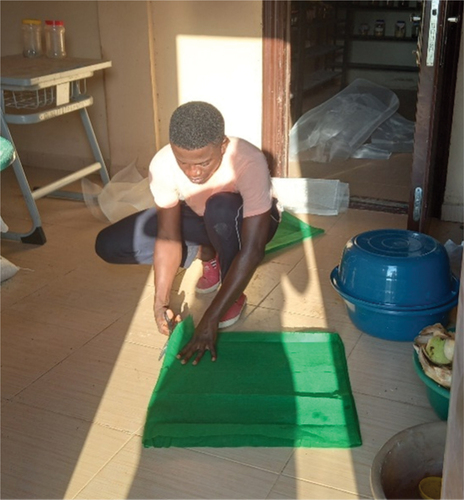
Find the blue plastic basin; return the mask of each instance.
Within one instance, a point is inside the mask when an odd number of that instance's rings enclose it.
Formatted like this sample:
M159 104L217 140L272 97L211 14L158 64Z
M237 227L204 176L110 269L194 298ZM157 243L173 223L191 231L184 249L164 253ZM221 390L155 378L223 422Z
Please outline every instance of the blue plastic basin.
M439 323L448 325L450 311L457 305L457 297L452 298L449 302L436 307L396 308L367 302L350 296L338 288L337 279L338 272L336 267L331 274L331 282L344 301L346 306L349 318L357 328L369 335L392 341L413 341L422 329L432 324Z
M406 308L413 307L428 308L446 304L458 296L459 282L452 274L448 255L443 245L432 237L424 234L406 230L390 229L382 229L362 233L350 239L344 248L336 276L337 289L350 297L371 303L394 308Z

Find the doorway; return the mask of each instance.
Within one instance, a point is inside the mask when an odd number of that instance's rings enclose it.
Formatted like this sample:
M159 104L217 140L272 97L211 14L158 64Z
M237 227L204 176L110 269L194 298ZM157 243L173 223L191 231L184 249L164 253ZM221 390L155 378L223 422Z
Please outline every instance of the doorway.
M291 118L290 129L301 116L322 105L359 78L386 87L397 96L399 102L398 113L409 122L413 131L416 109L418 78L418 68L415 55L419 33L422 1L330 1L292 1L290 17L291 75ZM288 177L302 177L324 179L336 179L349 184L351 207L400 213L407 213L409 199L412 162L412 143L409 151L392 153L388 159L357 158L335 159L325 162L306 159L304 154L289 160Z

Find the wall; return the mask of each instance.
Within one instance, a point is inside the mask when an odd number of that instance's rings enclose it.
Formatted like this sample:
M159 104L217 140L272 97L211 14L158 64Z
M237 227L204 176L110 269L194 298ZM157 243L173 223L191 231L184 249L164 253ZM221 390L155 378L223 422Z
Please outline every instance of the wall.
M105 72L105 82L108 137L110 147L112 172L115 173L135 160L139 171L146 174L150 162L158 148L157 138L156 87L154 76L154 68L151 38L151 24L149 2L143 1L98 1L99 34L103 57L112 60L112 69Z
M448 172L445 193L444 203L442 207L442 219L445 220L459 222L464 222L464 147L463 143L464 129L463 117L464 113L464 101L463 97L464 89L464 29L461 36L460 54L458 68L452 130L448 166Z
M226 134L242 136L260 147L261 141L262 80L262 4L256 1L177 1L173 2L156 1L150 3L152 11L160 126L160 142L165 145L168 141L168 129L169 117L178 105L191 100L205 100L218 107L224 115L226 124Z

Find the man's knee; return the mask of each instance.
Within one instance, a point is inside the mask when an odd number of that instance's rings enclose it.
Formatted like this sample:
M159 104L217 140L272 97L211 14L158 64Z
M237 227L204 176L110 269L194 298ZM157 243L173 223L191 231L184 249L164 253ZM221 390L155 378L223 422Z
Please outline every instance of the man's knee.
M207 201L205 207L205 218L211 217L218 221L222 221L235 220L243 204L243 200L240 194L226 192L224 193L218 193L210 197Z
M118 259L115 259L114 250L114 243L115 242L111 243L112 238L110 237L108 229L111 228L105 228L98 234L95 243L95 250L98 256L105 261L109 263L116 263Z
M240 232L242 221L242 212L243 200L240 194L234 193L219 193L209 198L206 204L204 220L210 238L213 238L213 233L223 241L230 241L239 237L238 234Z

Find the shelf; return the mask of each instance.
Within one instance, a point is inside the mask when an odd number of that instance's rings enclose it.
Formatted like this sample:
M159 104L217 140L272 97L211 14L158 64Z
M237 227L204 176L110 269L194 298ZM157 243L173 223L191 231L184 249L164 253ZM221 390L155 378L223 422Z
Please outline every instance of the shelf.
M354 4L347 7L352 10L365 11L371 11L394 12L418 12L423 8L418 6L414 7L409 6L407 7L391 6L393 7L384 6L368 5Z
M323 45L321 46L317 46L309 47L305 48L305 56L314 58L319 57L325 56L331 54L335 54L335 53L343 50L344 48L343 46L331 45Z
M415 66L393 65L378 64L360 63L348 63L346 67L349 69L361 69L365 70L386 71L397 71L402 72L417 73L419 70L419 68Z
M312 73L310 80L304 87L304 93L305 93L327 83L336 79L342 76L342 72L340 71L323 70L319 70Z
M405 37L401 38L392 36L385 36L379 37L372 35L352 35L349 37L352 41L373 42L386 42L413 43L411 42L417 43L418 39L410 37Z
M299 119L303 109L303 100L308 94L320 91L323 86L332 82L341 84L343 73L341 64L334 70L335 64L342 62L346 53L346 9L342 7L346 2L295 1L291 1L291 49L292 53L291 80L292 103L291 112L293 120Z
M315 19L311 21L307 22L306 27L309 28L315 28L319 29L324 27L329 26L340 24L340 20L335 17L330 17L332 18L320 19ZM291 27L292 29L296 29L299 27L295 24L292 24Z

